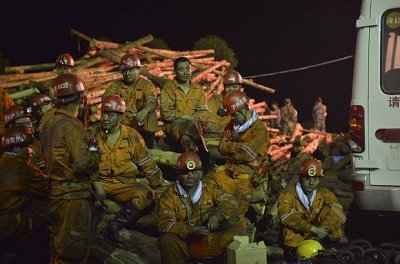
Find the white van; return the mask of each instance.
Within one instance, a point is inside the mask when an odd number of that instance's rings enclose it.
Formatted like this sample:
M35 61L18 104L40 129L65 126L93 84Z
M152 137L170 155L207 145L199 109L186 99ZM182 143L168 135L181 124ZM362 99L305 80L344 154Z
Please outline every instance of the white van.
M400 212L400 0L363 0L359 18L356 23L358 31L355 58L351 105L349 122L350 128L350 146L352 150L352 170L351 180L354 193L354 201L359 209L364 210Z

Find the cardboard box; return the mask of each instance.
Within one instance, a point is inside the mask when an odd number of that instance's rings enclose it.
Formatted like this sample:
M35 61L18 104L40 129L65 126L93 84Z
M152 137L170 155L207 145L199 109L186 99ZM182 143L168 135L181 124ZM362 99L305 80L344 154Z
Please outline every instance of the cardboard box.
M233 241L232 241L227 248L227 264L267 264L267 248L263 241L256 243L257 242L249 243L249 236L235 236Z

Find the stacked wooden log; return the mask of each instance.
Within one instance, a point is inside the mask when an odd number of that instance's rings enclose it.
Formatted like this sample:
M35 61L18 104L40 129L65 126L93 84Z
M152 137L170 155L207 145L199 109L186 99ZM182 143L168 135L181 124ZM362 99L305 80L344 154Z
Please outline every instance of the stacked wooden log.
M153 35L148 35L140 39L126 44L122 44L100 41L89 37L71 28L71 33L84 40L88 41L91 49L81 58L76 61L76 65L73 70L83 81L86 89L86 95L88 99L88 104L90 108L90 120L93 122L97 121L99 117L98 108L101 103L101 97L107 87L115 80L122 78L122 74L118 70L118 65L121 57L127 53L134 53L138 54L143 66L140 73L145 78L153 82L157 88L158 95L165 81L174 77L173 68L173 60L178 57L183 56L188 57L191 61L194 68L193 76L192 80L201 84L205 90L208 99L222 91L222 77L229 68L229 64L226 60L218 61L213 57L214 50L176 51L149 48L143 45L150 43L153 39ZM10 67L5 68L6 74L0 75L0 86L7 88L12 97L20 104L24 103L24 99L38 92L47 92L46 89L52 88L42 84L53 79L57 76L53 63L45 63L37 65L29 65ZM275 93L274 89L258 84L250 80L245 79L243 84L271 93ZM265 102L257 103L253 99L250 104L260 115L262 119L272 118L263 116L264 110L263 106Z

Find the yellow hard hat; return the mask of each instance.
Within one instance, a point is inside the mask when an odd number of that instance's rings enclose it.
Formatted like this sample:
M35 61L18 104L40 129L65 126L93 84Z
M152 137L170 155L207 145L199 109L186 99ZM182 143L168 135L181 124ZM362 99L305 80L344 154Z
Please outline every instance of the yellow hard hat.
M310 239L309 240L305 240L300 243L297 247L296 250L296 254L299 259L308 259L317 256L320 250L323 250L323 248L321 244L317 241Z

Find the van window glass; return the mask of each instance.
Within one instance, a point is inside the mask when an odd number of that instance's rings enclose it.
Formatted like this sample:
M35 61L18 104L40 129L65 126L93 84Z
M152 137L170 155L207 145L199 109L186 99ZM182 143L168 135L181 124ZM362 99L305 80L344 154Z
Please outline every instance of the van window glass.
M381 80L381 86L384 93L389 94L400 94L400 9L392 9L385 12L382 17L382 47Z

